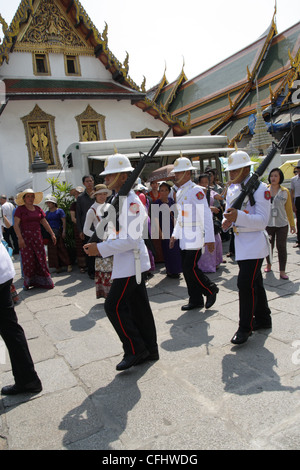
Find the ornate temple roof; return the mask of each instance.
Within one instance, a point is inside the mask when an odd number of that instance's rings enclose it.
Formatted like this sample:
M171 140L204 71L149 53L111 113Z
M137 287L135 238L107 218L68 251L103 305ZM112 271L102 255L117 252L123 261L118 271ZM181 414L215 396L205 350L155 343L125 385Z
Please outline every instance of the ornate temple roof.
M258 86L263 115L270 106L283 108L290 98L294 81L299 77L300 57L300 22L282 33L278 34L275 21L275 12L270 25L266 32L255 42L201 74L190 80L184 80L164 85L155 96L155 103L162 106L167 105L167 111L189 125L189 129L192 135L227 134L230 144L233 145L235 141L240 141L243 136L249 132L248 118L257 112L257 101L256 82ZM171 90L175 90L170 101Z
M4 34L4 38L0 47L0 66L5 62L9 63L9 55L15 51L42 50L46 48L48 52L65 52L66 45L69 52L72 51L76 54L83 54L96 56L111 74L113 80L122 87L122 94L131 94L134 98L133 103L156 118L160 119L168 125L172 125L175 133L186 134L185 125L177 117L165 112L155 105L151 107L151 102L145 99L145 81L139 86L128 76L129 64L129 57L128 52L123 63L118 60L108 47L108 27L106 23L102 33L99 32L78 0L22 0L9 27L0 14L0 22ZM34 82L19 82L18 85L9 81L8 85L10 91L16 90L16 86L25 88L29 86L30 92L34 92ZM39 28L35 21L38 12L43 19L43 28ZM119 94L121 89L116 86L114 91L109 90L107 97L113 97L114 93ZM99 93L104 93L104 84L98 84ZM98 86L95 84L87 88L89 93L91 88ZM59 18L59 25L52 18ZM62 81L59 86L62 93ZM73 86L73 93L78 85ZM72 98L76 97L74 92ZM58 9L59 14L55 14Z

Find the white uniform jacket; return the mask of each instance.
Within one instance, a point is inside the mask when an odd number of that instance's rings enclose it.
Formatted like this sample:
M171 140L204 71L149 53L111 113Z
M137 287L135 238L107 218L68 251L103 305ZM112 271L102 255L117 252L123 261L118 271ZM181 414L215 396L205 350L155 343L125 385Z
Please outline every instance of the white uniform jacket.
M233 225L235 236L235 257L236 261L250 259L260 259L269 255L269 245L267 232L265 231L269 218L271 208L270 197L270 193L265 183L261 183L254 194L255 205L251 206L248 197L245 198L242 208L238 212L237 220ZM239 195L241 191L241 184L232 184L228 189L226 199L226 210L231 207L234 201Z
M179 239L179 245L181 250L194 250L202 248L204 243L213 242L215 241L212 213L208 205L204 189L190 180L178 189L176 198L178 210L178 215L172 236L176 239Z
M119 220L120 228L119 232L110 233L106 241L98 243L97 246L99 252L103 258L113 255L113 264L112 279L124 278L136 275L136 265L135 254L138 254L141 273L150 270L150 262L148 252L142 237L143 233L143 225L148 216L144 207L138 196L131 190L126 198L122 198L124 201L120 214Z
M15 275L15 270L11 259L8 252L2 242L2 237L0 234L0 284L3 284L8 281L12 279ZM0 229L1 231L1 227L0 225Z

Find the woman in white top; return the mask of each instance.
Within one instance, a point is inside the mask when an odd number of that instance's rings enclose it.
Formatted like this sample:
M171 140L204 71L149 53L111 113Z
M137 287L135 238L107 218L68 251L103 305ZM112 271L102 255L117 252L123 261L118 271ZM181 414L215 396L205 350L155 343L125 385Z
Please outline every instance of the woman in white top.
M99 184L95 186L95 190L93 194L96 200L87 212L83 229L84 235L91 237L93 234L92 225L95 229L102 216L110 205L106 203L106 199L113 193L103 184ZM106 298L110 289L112 281L111 282L112 263L113 257L104 258L97 256L95 259L95 276L96 298L98 299L103 297Z
M266 229L271 239L271 246L273 251L276 236L276 243L278 254L280 274L280 278L288 281L288 277L285 271L287 258L287 249L286 247L289 224L291 233L295 233L295 223L293 215L291 195L288 190L280 184L284 181L284 176L282 172L278 167L271 170L268 179L270 184L269 188L271 196L271 212L268 224ZM264 272L271 272L271 261L269 257L267 257L267 265Z

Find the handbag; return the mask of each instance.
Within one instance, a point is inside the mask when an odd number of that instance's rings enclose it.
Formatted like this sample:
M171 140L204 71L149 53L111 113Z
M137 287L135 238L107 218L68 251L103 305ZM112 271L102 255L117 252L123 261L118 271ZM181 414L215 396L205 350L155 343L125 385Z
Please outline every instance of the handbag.
M95 259L95 271L106 272L112 272L113 264L113 256L111 256L104 258L97 256Z
M221 233L222 229L222 224L220 220L216 217L214 215L213 219L214 231L215 235L219 233Z
M51 235L46 230L43 226L42 224L41 227L42 239L47 240L51 239ZM60 229L52 228L52 230L56 238L58 238L60 235Z

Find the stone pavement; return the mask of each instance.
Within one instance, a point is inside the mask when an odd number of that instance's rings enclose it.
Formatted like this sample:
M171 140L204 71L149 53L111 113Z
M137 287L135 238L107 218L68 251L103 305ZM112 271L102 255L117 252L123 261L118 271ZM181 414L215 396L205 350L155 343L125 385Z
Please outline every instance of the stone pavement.
M22 300L16 308L19 320L25 331L37 371L43 382L43 391L37 395L24 395L0 398L0 449L99 450L157 450L246 449L300 449L300 308L300 250L293 248L295 236L288 240L288 267L289 281L279 280L277 255L274 256L274 271L263 275L273 318L273 329L254 333L245 345L235 346L229 342L237 328L238 314L238 300L236 286L238 268L234 260L228 258L216 273L208 275L217 282L220 289L215 305L209 310L182 312L180 308L188 300L184 281L166 278L163 264L158 264L155 276L149 282L148 291L156 322L161 359L153 364L145 363L118 374L114 368L123 356L119 340L105 315L102 299L97 301L93 282L75 267L72 273L53 274L55 287L52 291L32 290L22 293L19 262L15 261L17 273L15 284ZM6 353L6 364L0 365L0 386L12 383L9 360ZM228 250L225 242L224 253Z

